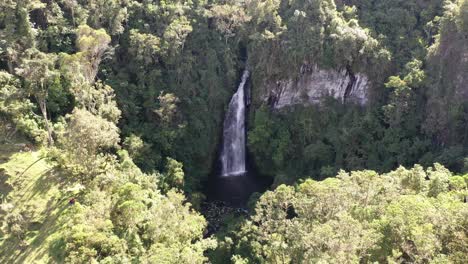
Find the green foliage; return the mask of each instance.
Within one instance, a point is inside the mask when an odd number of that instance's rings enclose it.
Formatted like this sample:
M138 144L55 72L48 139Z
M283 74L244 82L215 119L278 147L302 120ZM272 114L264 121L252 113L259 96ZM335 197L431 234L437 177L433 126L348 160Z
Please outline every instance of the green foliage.
M228 250L237 259L254 263L279 263L343 262L347 263L400 262L410 261L417 263L436 261L444 261L452 263L463 263L466 259L467 250L459 246L467 241L464 225L468 208L459 194L467 189L449 191L446 187L440 188L440 182L456 177L440 165L435 163L434 168L424 171L420 165L408 170L402 167L390 173L380 175L372 171L357 171L350 173L340 172L336 178L331 178L320 182L309 179L295 187L283 185L263 194L255 206L255 212L251 219L245 220L237 234L233 232L234 240L223 250Z
M130 45L129 53L135 56L135 60L141 62L142 66L146 65L150 65L157 62L159 57L163 54L161 54L160 38L151 34L140 33L135 29L130 30L130 41L129 45Z
M467 224L466 194L467 176L454 176L440 164L428 169L415 165L410 171L399 165L410 166L419 162L427 166L437 161L458 172L466 171L468 150L467 59L468 1L418 0L379 1L375 0L215 1L64 0L58 1L6 0L0 2L0 118L37 143L58 143L43 152L48 164L37 153L6 157L0 176L5 172L12 187L11 194L3 194L1 256L2 262L117 263L206 263L205 251L216 247L214 239L204 239L206 222L186 201L182 192L186 192L194 208L200 208L204 197L200 192L216 157L226 107L242 69L250 68L252 78L249 83L252 96L248 126L248 149L261 173L275 177L274 190L250 201L256 210L248 220L234 219L213 254L213 261L240 263L393 262L466 262ZM362 74L369 78L368 105L361 107L324 97L318 105L289 107L274 111L264 101L264 96L276 81L296 78L304 64ZM321 179L334 176L341 169L353 170L366 168L389 173L381 174L372 171L342 172L336 177L319 182L308 179L293 187L282 185L303 178ZM71 197L77 198L74 205L66 205Z
M16 73L20 76L24 78L25 84L25 88L27 89L27 93L33 96L39 105L45 124L48 135L48 143L53 145L52 130L48 120L47 103L49 92L49 88L59 75L58 71L55 70L55 66L56 56L53 54L46 54L34 49L25 50L25 56L22 60L20 67L16 69Z
M381 1L371 0L351 0L349 1L336 1L342 9L353 6L358 9L357 15L361 23L372 30L373 35L377 37L380 43L386 47L391 52L392 56L391 64L398 70L402 69L404 65L414 58L423 59L425 55L427 46L430 45L435 34L436 30L431 30L427 27L436 17L442 15L444 0L434 0L421 2L416 0Z
M179 162L171 158L167 158L166 163L166 168L165 172L160 180L160 189L165 193L169 191L170 189L174 189L183 190L184 184L184 174L183 167L182 163Z
M81 131L67 137L68 141L76 140L78 135L91 137L81 142L84 146L74 145L76 150L63 148L59 150L68 160L64 171L60 167L61 163L48 163L36 153L24 153L18 154L0 168L3 178L3 171L13 188L0 208L0 218L2 229L1 251L0 258L4 263L27 262L88 263L113 263L120 262L155 263L206 263L205 250L216 247L216 240L209 238L203 238L206 226L206 222L202 216L194 211L181 193L175 190L168 190L166 195L161 194L158 188L160 176L143 174L136 166L124 151L119 151L119 160L115 159L106 163L105 170L90 166L91 171L81 170L80 177L85 180L80 183L70 177L70 169L86 166L86 153L95 158L107 155L106 148L115 143L112 135L102 134L107 128L98 127L104 122L111 123L82 109L76 109L69 118L65 130ZM172 159L168 162L168 175L175 179L183 174L181 164ZM56 147L65 147L63 140L58 140ZM51 149L43 149L50 156ZM89 130L96 127L103 131ZM70 203L71 197L76 202Z
M82 25L77 28L77 43L78 52L72 55L62 54L61 64L62 69L74 86L81 86L85 84L93 84L99 69L99 65L105 52L111 40L104 29L95 30L86 25Z
M432 136L438 144L448 146L466 148L468 142L466 135L468 111L466 103L466 81L468 80L465 73L468 69L468 62L465 55L468 51L468 45L466 41L466 25L462 21L466 21L466 1L446 1L443 15L440 20L440 29L439 33L436 37L435 42L429 49L429 53L427 57L430 85L428 85L426 96L428 96L426 113L427 117L424 123L425 132Z
M21 241L23 241L25 237L27 227L27 223L25 219L25 218L21 212L10 212L4 216L2 229L4 234L12 236L16 238Z
M0 34L2 40L0 42L0 52L2 56L2 59L6 60L9 72L14 73L14 68L18 66L21 55L25 50L33 47L35 43L35 38L37 31L31 27L29 13L31 11L40 8L43 4L33 1L22 0L17 2L8 0L0 4L0 19L3 29Z
M89 25L95 28L103 28L112 35L116 35L121 34L124 30L123 24L127 19L128 15L127 6L133 1L125 0L112 0L110 1L88 1L83 8L86 13ZM76 8L77 4L74 0L69 0L70 8Z
M152 263L157 260L163 263L203 263L207 260L203 255L203 251L214 246L216 242L210 239L202 239L203 231L206 225L203 217L191 210L189 204L184 204L184 198L182 194L170 190L166 196L159 194L155 187L154 179L136 170L113 171L132 180L127 181L122 178L111 184L112 188L105 191L91 189L81 197L82 202L71 207L65 213L61 220L64 227L57 237L51 250L58 260L70 263L92 262L98 260L104 263L124 260L137 262Z
M380 64L384 69L388 59L387 53L371 35L369 30L361 27L356 19L346 20L341 12L337 10L333 1L324 0L320 1L294 1L287 5L277 1L267 2L263 4L259 1L252 1L247 6L248 14L254 18L251 22L253 28L250 33L250 38L253 40L249 46L249 62L254 70L253 75L255 85L259 90L263 88L262 84L266 81L275 81L284 78L298 76L296 69L305 64L319 64L326 68L350 67L358 71L368 72L372 76L378 73L370 68L376 63Z
M201 181L209 174L217 145L224 109L229 96L237 81L237 47L224 41L221 34L210 28L204 4L200 3L170 1L160 5L152 2L134 3L128 8L129 15L127 29L119 39L115 58L104 65L107 82L115 89L119 106L123 111L121 125L124 136L135 134L140 136L145 146L142 156L134 160L145 170L164 169L166 157L172 157L182 162L187 170L191 172L190 177L186 179L185 190L198 189Z
M240 4L234 0L232 4L228 4L216 5L212 6L207 15L215 19L216 28L224 35L226 41L230 38L234 37L238 34L238 31L241 31L248 21L249 22L252 18L248 15L247 15L245 7Z
M98 82L93 85L86 85L82 86L80 90L74 91L74 98L76 107L85 109L91 113L113 123L117 123L120 118L121 114L121 110L117 106L115 99L115 92L110 86L106 85L101 82Z
M66 169L69 173L84 182L88 182L101 173L106 170L106 164L112 159L112 155L107 155L105 151L117 147L119 142L119 131L115 124L91 113L86 110L77 108L68 117L67 123L63 131L59 132L57 148L50 152L50 158L57 161L60 166Z
M128 152L131 158L135 159L140 153L144 147L144 143L141 138L133 134L124 139L123 146Z
M443 161L438 157L444 147L432 144L431 133L427 133L421 125L427 117L422 109L426 107L425 95L428 78L423 61L426 47L433 36L422 41L423 27L440 12L441 1L433 1L424 6L420 3L404 2L408 10L388 2L365 1L357 3L346 0L347 4L355 4L359 9L341 4L338 11L330 1L315 1L303 3L297 1L288 6L271 3L269 14L279 13L281 18L276 25L287 25L277 32L282 33L263 40L256 39L251 45L249 60L254 70L253 77L255 109L251 116L252 124L249 133L249 146L262 173L273 175L284 172L288 175L321 177L331 175L339 169L373 168L383 172L396 168L399 164L411 165L419 161L424 155L426 165L436 161ZM265 114L263 98L279 79L294 80L300 65L318 64L322 69L329 67L338 68L342 67L352 71L365 73L373 83L367 98L373 101L367 109L349 106L345 109L325 98L318 109L306 109L302 107L291 107L281 112ZM412 21L411 13L420 14L422 21ZM410 31L408 42L403 41L404 32ZM400 30L393 24L409 24ZM465 116L463 110L457 112L461 120ZM449 138L465 133L459 130ZM385 78L387 89L380 89ZM363 28L358 18L369 28ZM394 76L388 76L390 72L399 72ZM375 21L376 17L386 18L381 21ZM459 171L457 165L449 167ZM402 46L409 49L402 51Z
M253 153L260 171L268 175L273 175L278 183L286 182L292 183L294 176L298 178L308 176L319 178L333 175L340 169L370 168L382 171L389 171L399 164L410 165L415 164L428 149L428 142L423 138L414 140L418 131L418 124L414 120L418 118L416 105L409 105L403 101L395 111L395 105L384 106L383 111L366 111L357 107L349 106L345 107L335 100L327 100L319 107L314 106L306 107L298 106L284 111L269 113L269 109L261 108L255 112L252 128L248 133L249 150ZM279 174L287 174L286 178L279 178Z
M0 111L1 115L6 116L14 123L17 129L34 141L38 143L42 143L46 141L47 136L46 132L42 128L42 121L34 113L35 106L26 96L24 91L20 89L21 86L19 80L12 75L2 71L0 73Z
M247 62L252 71L253 111L266 112L270 110L260 108L259 99L265 88L264 82L297 76L297 68L305 64L316 64L323 68L340 67L367 74L375 86L368 94L383 101L368 111L339 109L335 104L320 121L322 127L331 119L335 125L325 125L327 136L318 137L325 130L317 129L300 130L318 121L314 114L322 115L328 111L303 109L276 117L266 113L271 122L261 121L251 123L249 146L262 171L267 174L282 174L285 181L294 181L289 175L323 177L332 175L340 168L370 168L388 171L400 164L409 165L415 163L424 155L424 162L447 160L442 147L430 148L429 133L421 135L419 123L424 119L421 109L424 104L424 88L428 79L424 63L425 49L437 30L438 16L442 16L441 1L435 0L425 4L415 1L395 4L375 1L346 1L347 6L330 0L296 1L286 4L279 1L214 2L168 1L163 3L147 1L63 1L59 4L24 1L3 3L4 15L0 18L6 41L2 46L2 60L11 73L28 57L27 50L37 49L51 57L58 53L60 78L54 78L48 87L47 108L54 123L78 106L115 123L121 113L122 139L136 133L144 143L138 154L131 153L136 163L146 171L163 170L167 156L182 162L190 174L185 180L185 191L197 190L210 172L221 133L222 119L229 96L236 85L239 71L248 52ZM456 118L454 135L463 130L464 109L458 108L450 111ZM406 83L404 87L379 90L385 80L392 87L389 71ZM464 28L461 3L452 12L458 28ZM354 144L348 143L355 137L363 138ZM367 118L362 121L358 116L364 112ZM114 102L113 88L120 112ZM379 144L384 144L385 150L377 148ZM274 139L272 145L268 144L269 137ZM276 123L287 119L285 125ZM441 18L442 25L449 19ZM23 28L16 33L13 28ZM458 163L450 168L461 167Z

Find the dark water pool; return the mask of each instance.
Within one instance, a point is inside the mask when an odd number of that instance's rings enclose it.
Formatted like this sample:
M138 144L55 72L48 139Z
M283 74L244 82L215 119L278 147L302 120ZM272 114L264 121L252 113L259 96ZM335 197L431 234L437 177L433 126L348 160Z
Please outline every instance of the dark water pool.
M246 207L249 198L253 193L258 192L262 193L267 190L272 183L272 179L270 177L259 175L256 171L255 167L249 162L247 162L247 168L248 172L242 175L225 177L220 175L220 171L216 169L209 178L208 184L206 185L205 192L209 201L220 201L230 206L237 207Z

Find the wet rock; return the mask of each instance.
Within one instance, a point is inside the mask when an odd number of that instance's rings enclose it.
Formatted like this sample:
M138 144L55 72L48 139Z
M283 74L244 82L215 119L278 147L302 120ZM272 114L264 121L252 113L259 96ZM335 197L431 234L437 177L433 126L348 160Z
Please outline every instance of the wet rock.
M233 207L224 202L220 201L211 201L202 204L202 208L201 211L208 223L207 230L205 233L205 238L215 233L221 229L225 223L225 217L231 215L238 217L247 217L249 214L247 209L240 207Z

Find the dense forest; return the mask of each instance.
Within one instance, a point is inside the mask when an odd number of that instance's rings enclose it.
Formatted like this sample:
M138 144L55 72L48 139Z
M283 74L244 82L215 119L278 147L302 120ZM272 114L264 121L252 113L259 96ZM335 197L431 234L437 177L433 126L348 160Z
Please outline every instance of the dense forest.
M116 0L1 0L0 9L0 263L418 263L468 263L468 0ZM210 182L218 176L226 114L245 70L251 74L245 79L246 105L245 121L246 155L250 173L269 185L240 206L210 198Z

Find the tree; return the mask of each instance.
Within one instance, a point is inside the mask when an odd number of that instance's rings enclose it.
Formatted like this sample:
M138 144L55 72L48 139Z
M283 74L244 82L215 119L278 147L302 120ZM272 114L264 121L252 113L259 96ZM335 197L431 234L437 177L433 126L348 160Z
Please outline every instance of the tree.
M174 94L170 93L165 93L164 95L161 91L161 93L158 97L160 107L154 111L158 116L162 124L169 125L173 122L177 115L177 105L180 101Z
M62 54L61 65L62 70L66 76L74 85L75 90L84 85L90 85L94 83L100 64L111 40L110 36L102 29L96 30L86 25L80 25L77 30L77 47L79 51L75 54L71 55L66 54Z
M242 26L246 23L250 21L251 17L246 14L245 7L235 3L231 4L213 5L209 11L208 16L214 18L217 29L224 35L226 43L229 38L236 36L238 30L242 29Z
M117 191L118 200L117 201L112 212L113 216L113 221L118 229L127 230L134 233L137 229L137 225L143 221L145 217L144 213L146 208L145 201L147 193L142 190L141 186L129 182L120 187Z
M161 39L153 34L149 34L141 33L135 29L130 30L130 43L129 52L134 55L136 60L142 62L146 66L158 62L160 56L162 55L161 50Z
M187 37L192 31L192 27L189 20L184 16L175 19L169 24L164 32L163 37L164 43L163 41L163 46L166 51L168 56L179 54L177 53L184 48L185 41Z
M0 56L6 59L9 73L14 73L15 67L19 64L22 53L26 50L35 47L37 31L31 26L31 24L29 13L33 11L44 7L44 3L36 0L20 0L16 1L10 0L0 2L0 24L2 24L2 29L0 32Z
M127 150L131 158L134 159L141 155L143 153L141 153L145 146L143 140L139 137L134 134L129 135L131 136L126 137L123 143L123 147Z
M400 125L400 123L404 121L405 117L408 113L412 106L411 101L413 93L411 89L404 80L397 76L391 76L388 82L384 85L388 88L394 89L391 95L390 104L383 107L386 120L388 124L394 127Z
M98 82L93 85L86 85L82 86L80 90L75 90L74 94L76 102L76 107L83 108L95 115L103 118L117 125L117 123L121 115L121 112L116 103L115 98L115 93L112 87L101 82Z
M173 159L168 157L166 160L166 170L160 182L160 187L163 192L168 192L169 190L175 188L173 189L183 190L184 184L184 177L183 164Z
M355 171L348 173L341 171L336 178L330 178L323 181L316 181L309 179L295 186L281 185L274 190L265 192L259 199L255 206L255 211L250 219L244 219L239 229L228 233L232 240L225 243L223 250L230 250L228 255L255 263L315 263L319 262L336 263L410 262L421 263L435 261L462 263L466 257L466 249L459 246L467 240L465 227L466 219L461 220L468 212L468 207L459 195L466 191L466 185L458 185L465 190L458 189L448 192L446 183L452 176L448 170L437 164L434 169L424 170L418 165L409 170L402 167L387 174L378 174L373 171ZM458 177L451 182L460 181ZM429 175L430 180L426 179L425 175Z
M463 0L459 2L460 13L459 18L460 28L461 26L460 30L461 32L465 32L465 36L466 36L468 29L468 1L464 0Z
M56 58L56 54L46 54L35 49L30 49L26 51L26 55L19 68L15 69L17 74L24 78L25 85L31 95L36 99L42 114L48 134L48 144L53 145L52 128L49 123L47 111L47 102L49 87L52 81L60 76L59 72L55 68Z
M114 0L102 1L90 0L85 8L88 13L88 24L95 28L104 28L112 35L118 35L123 33L124 29L123 23L127 20L128 15L127 8L133 1L129 0Z
M149 242L150 246L145 258L150 263L181 263L185 264L194 263L205 263L207 260L203 253L206 250L216 247L216 241L212 239L202 239L206 222L200 214L196 213L190 208L190 204L184 203L184 196L173 190L167 193L167 197L161 198L149 209L149 213L145 228L145 239Z
M3 229L4 233L13 236L20 241L23 242L26 237L27 228L28 222L27 224L27 219L25 219L25 212L21 212L13 211L8 213L4 216L4 217L2 229Z
M24 89L22 89L20 79L6 72L0 71L0 114L8 118L15 125L12 136L16 131L20 131L29 138L39 143L44 143L47 139L47 133L41 126L42 122L40 117L34 114L35 105L30 101Z
M49 250L53 251L56 262L77 263L101 261L105 263L111 263L123 261L141 263L206 263L207 259L204 255L205 250L216 247L216 240L203 238L206 223L203 216L193 210L182 194L172 190L165 195L161 195L156 187L157 178L151 175L142 174L137 167L131 168L120 164L116 166L109 166L107 173L115 179L103 188L92 188L81 195L80 202L71 207L66 208L59 220L63 229L54 236L54 246Z
M91 181L98 175L106 171L105 167L113 158L106 152L113 148L117 148L120 140L119 130L115 124L99 116L94 115L85 109L75 108L72 113L67 118L67 123L64 130L58 136L58 150L51 152L51 158L57 160L61 166L70 172L72 176L78 177L82 182L87 183Z
M451 175L450 171L449 171L441 165L436 163L433 168L429 168L428 172L428 176L430 180L429 185L428 196L435 197L436 197L441 193L447 192L449 185L449 178L453 175Z

